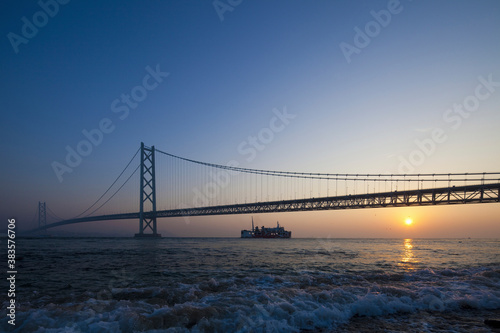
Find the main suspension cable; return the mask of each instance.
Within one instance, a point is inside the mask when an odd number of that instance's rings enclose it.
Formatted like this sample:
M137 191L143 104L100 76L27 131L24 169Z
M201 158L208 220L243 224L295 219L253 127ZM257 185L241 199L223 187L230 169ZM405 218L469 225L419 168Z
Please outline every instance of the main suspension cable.
M177 159L210 167L238 172L258 174L272 176L298 178L325 180L330 179L328 180L377 181L384 181L388 180L395 181L411 182L412 181L422 182L427 181L450 181L461 182L474 180L489 181L495 180L499 177L485 178L486 175L500 175L500 172L488 172L466 173L446 173L424 174L349 174L313 173L297 172L253 169L208 163L185 158L168 153L155 148L156 151L160 153ZM482 176L482 178L471 179L470 176ZM450 178L452 176L464 176L464 178ZM434 177L443 177L445 176L449 178L444 179L437 179ZM420 177L432 177L432 179L423 179ZM406 177L419 177L416 179L411 179ZM402 178L392 178L395 176L398 176Z
M139 169L140 165L140 163L136 168L123 184L115 191L111 197L106 200L106 201L93 211L85 216L86 217L91 215L97 211L101 208L113 198L123 187L123 186L127 184L127 183L137 171Z
M110 190L127 169L137 155L140 150L140 148L139 148L131 159L126 166L114 181L102 195L89 207L81 213L78 215L73 218L77 218L84 214L97 204ZM95 212L95 209L92 213L85 215L87 216Z

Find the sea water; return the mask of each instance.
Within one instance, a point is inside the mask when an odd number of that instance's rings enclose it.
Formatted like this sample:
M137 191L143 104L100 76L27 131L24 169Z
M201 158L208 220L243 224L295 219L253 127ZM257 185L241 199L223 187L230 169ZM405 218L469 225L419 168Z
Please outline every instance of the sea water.
M0 320L0 330L22 332L346 332L378 331L387 332L491 332L490 328L483 323L486 318L500 318L500 240L492 239L292 239L183 238L145 239L121 238L17 238L16 327L9 325L7 316ZM4 312L8 304L5 295L0 298ZM0 246L6 247L6 239L1 239Z

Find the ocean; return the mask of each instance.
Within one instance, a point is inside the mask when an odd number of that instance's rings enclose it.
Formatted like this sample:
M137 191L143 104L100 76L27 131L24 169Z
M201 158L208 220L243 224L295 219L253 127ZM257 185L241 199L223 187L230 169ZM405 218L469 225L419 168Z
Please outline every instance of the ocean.
M167 238L152 240L125 238L17 238L16 243L17 266L16 287L16 326L9 325L5 316L0 321L0 330L19 332L369 332L496 332L484 323L485 319L500 319L500 239L292 239L186 238ZM8 286L4 280L1 302L4 312L8 304L6 293ZM6 239L1 239L0 246L7 248Z

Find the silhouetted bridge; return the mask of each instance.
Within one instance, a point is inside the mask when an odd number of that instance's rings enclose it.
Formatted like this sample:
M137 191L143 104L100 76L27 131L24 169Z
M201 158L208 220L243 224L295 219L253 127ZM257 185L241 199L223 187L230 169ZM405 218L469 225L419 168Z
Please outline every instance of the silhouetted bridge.
M363 174L334 174L291 172L249 169L226 165L219 165L191 160L172 155L142 144L140 151L141 155L140 170L140 198L139 211L131 213L111 214L79 217L46 224L46 203L39 203L39 227L35 231L77 223L111 220L139 219L140 226L139 233L135 236L160 236L157 232L157 219L169 217L187 217L200 216L315 211L349 209L467 204L500 202L500 178L500 173L424 174L401 175ZM239 200L233 197L253 187L252 194L258 194L260 189L260 197L270 196L273 186L296 192L301 186L290 182L302 182L302 196L306 187L310 188L311 197L281 200L258 200L258 195L253 203L220 204L157 210L155 159L155 152L165 155L178 164L180 178L184 177L184 188L175 186L185 192L186 184L191 183L191 176L182 175L186 168L179 162L191 164L220 171L218 175L206 175L202 180L213 189L214 180L220 179L219 187L228 191L230 200ZM348 194L348 184L353 184L351 190L356 191L356 183L361 184L365 192L369 192L369 184L373 183L373 193ZM334 182L336 195L312 197L313 189L320 194L324 192L329 193ZM431 183L435 184L447 182L448 186L444 187L424 188L424 184ZM339 182L345 184L345 194L338 195ZM417 187L398 191L391 187L400 186ZM275 178L286 179L286 185L275 183ZM172 206L180 206L178 199L174 193ZM390 185L391 191L376 191L377 186L386 188ZM256 179L241 181L241 174L245 177L251 176ZM224 196L213 191L211 198ZM476 184L466 184L472 182Z

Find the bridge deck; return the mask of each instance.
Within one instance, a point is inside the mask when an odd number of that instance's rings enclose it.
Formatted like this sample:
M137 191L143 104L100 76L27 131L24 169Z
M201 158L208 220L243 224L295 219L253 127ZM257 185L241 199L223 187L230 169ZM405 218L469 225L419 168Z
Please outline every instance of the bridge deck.
M157 211L156 218L169 217L198 216L213 215L244 214L287 212L370 208L440 205L500 202L500 183L472 185L453 187L413 190L366 194L328 197L304 199L229 205ZM139 212L132 213L94 216L67 220L49 224L39 229L46 229L70 224L97 221L129 219L139 219ZM145 213L148 217L153 217L153 212Z
M292 200L218 206L196 208L158 211L156 217L162 217L238 214L263 213L326 210L370 208L435 205L452 204L483 203L500 202L500 184L478 185L444 188L401 191L367 194Z

